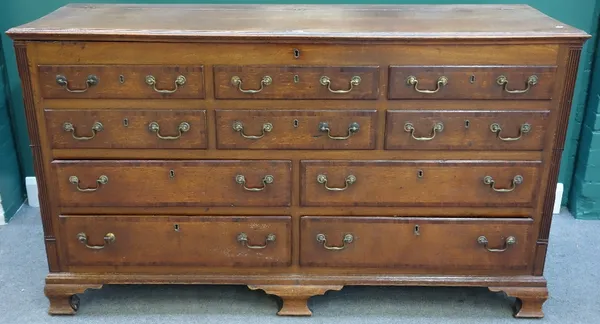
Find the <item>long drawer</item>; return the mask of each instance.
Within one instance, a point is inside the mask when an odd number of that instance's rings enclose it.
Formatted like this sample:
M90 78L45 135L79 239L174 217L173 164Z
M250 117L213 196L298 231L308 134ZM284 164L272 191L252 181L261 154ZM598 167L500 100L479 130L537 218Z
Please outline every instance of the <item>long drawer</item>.
M300 241L300 266L331 267L402 267L417 272L421 269L435 269L441 272L465 269L481 269L498 271L507 270L526 270L529 263L529 253L532 246L529 242L533 223L532 219L509 219L497 220L480 218L476 219L404 218L376 217L327 217L305 216L301 218Z
M518 206L529 207L533 206L538 185L541 161L520 161L516 162L498 161L436 161L432 160L422 161L391 161L301 161L301 202L303 206L481 206Z
M249 206L282 207L289 206L291 201L291 162L278 160L270 161L251 160L239 161L235 160L171 161L89 161L56 161L52 163L56 177L59 206L117 206L121 207L174 206L228 206L232 207Z
M110 265L119 266L150 265L239 266L288 266L291 262L291 221L289 216L215 217L159 216L147 217L125 216L94 216L60 216L62 242L66 245L68 265Z

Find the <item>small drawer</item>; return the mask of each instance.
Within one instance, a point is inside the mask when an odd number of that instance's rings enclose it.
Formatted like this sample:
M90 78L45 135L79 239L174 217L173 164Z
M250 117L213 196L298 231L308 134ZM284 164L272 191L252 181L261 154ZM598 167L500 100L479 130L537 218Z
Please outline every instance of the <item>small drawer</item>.
M203 66L189 66L181 65L173 66L151 65L39 65L39 78L41 93L44 98L64 98L68 99L87 98L117 99L124 98L204 98L204 83Z
M407 149L430 150L542 150L544 146L546 130L549 122L549 111L488 111L484 112L472 111L435 111L413 110L388 110L387 114L386 123L385 148L389 150Z
M104 216L60 216L62 243L66 246L68 265L87 266L107 265L112 266L159 266L178 265L201 266L254 267L261 266L289 266L291 262L291 224L289 216L254 216L250 217L236 216L232 217L222 216L215 217L205 216Z
M504 162L500 161L401 161L392 161L301 161L301 205L306 206L439 206L513 206L532 207L538 186L541 161Z
M389 99L551 99L554 86L556 67L552 66L391 66L389 72Z
M329 267L388 267L417 273L423 269L451 272L463 270L517 271L521 270L525 273L529 265L531 244L530 243L533 221L529 219L505 219L499 220L479 218L475 219L413 218L371 217L324 217L306 216L301 218L300 239L300 266Z
M379 67L375 66L361 67L317 67L283 66L263 66L257 65L241 66L219 65L214 67L215 99L357 99L374 99L378 98L379 78Z
M53 148L58 149L96 148L115 149L164 149L207 149L206 126L206 110L185 110L181 111L169 110L119 110L115 109L97 110L85 110L46 110L45 114L48 133Z
M217 110L216 115L217 147L221 149L375 149L375 136L376 110L361 110L357 111L347 110L334 111L296 110Z
M260 207L285 207L290 205L291 195L291 161L285 161L217 160L188 161L56 161L52 163L55 173L60 206L88 206L138 207L153 206L159 207L178 206L209 206L242 207L249 206Z

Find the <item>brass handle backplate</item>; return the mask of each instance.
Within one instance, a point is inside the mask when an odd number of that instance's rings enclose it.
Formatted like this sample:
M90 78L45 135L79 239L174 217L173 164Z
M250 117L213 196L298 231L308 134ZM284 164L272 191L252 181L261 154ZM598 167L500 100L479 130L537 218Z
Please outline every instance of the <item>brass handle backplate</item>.
M327 180L328 182L327 176L323 174L319 174L317 177L317 182L320 184L324 184L324 186L327 190L332 191L343 191L349 188L349 186L355 183L357 179L354 175L348 175L345 180L345 186L343 187L338 188L334 187L329 187L327 184Z
M352 234L345 234L343 238L343 244L340 246L331 246L327 245L327 238L325 234L318 233L316 237L316 241L320 243L322 243L323 247L328 250L342 250L346 248L348 244L352 243L354 240L354 238Z
M354 86L358 86L361 82L361 78L358 76L353 76L350 81L349 84L349 88L346 90L343 89L339 90L333 90L331 87L331 79L327 76L322 76L320 79L320 84L327 87L330 93L343 94L348 93L352 91Z
M536 75L532 75L527 79L526 84L526 88L521 90L509 90L508 87L508 80L506 76L502 75L496 79L497 84L501 86L503 86L504 91L511 94L520 94L528 92L531 88L531 87L536 85L539 81L539 79Z
M344 140L349 139L349 138L360 130L360 125L356 122L352 122L348 127L348 134L345 136L332 136L330 132L329 124L326 122L320 122L319 125L319 131L323 132L327 132L327 134L330 139L337 140Z
M488 245L488 239L484 236L479 236L477 240L478 244L483 245L483 246L487 251L492 252L503 252L507 250L510 245L514 245L517 242L515 237L514 236L510 236L505 239L503 247L499 248L489 248Z
M262 125L262 131L261 135L246 135L244 132L244 127L243 123L239 121L235 121L232 126L233 130L240 133L241 136L247 139L259 139L263 137L269 132L273 131L273 126L272 124L267 122Z
M72 184L76 185L77 190L81 192L93 192L98 190L101 186L102 185L106 185L108 182L108 177L105 175L101 175L101 177L100 175L96 181L97 185L98 186L91 188L81 188L79 184L80 182L77 176L70 176L68 181Z
M57 74L56 79L57 84L64 88L66 90L71 93L83 93L87 91L90 87L98 84L99 83L99 79L94 75L88 75L85 88L81 89L72 89L69 87L68 80L64 75L58 75Z
M102 123L100 122L95 122L92 126L92 135L90 136L78 136L75 134L76 132L75 126L71 123L66 121L63 125L63 130L69 132L71 132L72 137L77 140L83 140L81 141L89 140L93 139L96 135L96 134L104 129Z
M160 134L160 127L158 123L159 122L152 121L154 122L149 123L148 128L150 132L154 132L158 138L165 140L175 140L181 138L181 137L184 133L189 131L191 127L189 123L185 122L181 122L178 127L178 132L179 134L175 136L165 136Z
M514 191L517 186L518 185L522 184L524 180L522 176L520 175L516 175L513 179L511 183L511 187L509 188L496 188L495 185L495 180L491 177L493 176L485 176L483 180L483 181L485 185L489 185L495 192L510 192Z
M448 83L448 77L444 76L439 77L436 83L437 85L435 89L433 90L429 90L419 89L418 86L419 81L418 81L417 77L411 75L406 79L406 83L409 85L413 86L415 91L425 94L433 94L438 92L442 87L447 85Z
M262 187L247 187L246 184L246 180L244 175L237 174L235 178L235 181L242 186L245 190L253 192L256 192L265 190L268 184L272 184L274 181L274 177L271 175L266 175L262 180Z
M427 141L431 140L435 138L436 134L443 131L444 127L443 123L439 122L434 124L430 135L426 137L415 137L414 132L415 132L415 128L413 124L411 122L407 122L406 124L405 122L404 128L405 132L409 132L412 138L418 141Z
M268 86L272 84L273 81L271 77L267 75L268 76L263 76L263 77L260 83L260 88L258 89L243 89L242 86L242 81L240 77L238 76L233 76L231 79L231 83L233 86L237 86L239 91L243 93L245 93L252 94L261 92L264 88L264 86Z
M516 141L522 138L523 135L529 133L531 130L531 125L527 123L522 124L519 130L519 136L517 137L502 137L501 135L502 129L501 127L498 123L494 123L490 125L490 131L494 133L496 133L497 138L503 141Z
M185 84L187 80L186 80L185 76L181 75L177 76L177 77L174 82L175 87L172 89L157 89L156 85L158 83L157 82L156 78L152 75L146 75L145 80L146 84L152 87L155 92L167 94L175 93L179 88Z
M87 235L83 232L77 234L77 238L80 243L84 244L87 248L91 249L96 250L104 249L107 245L115 243L116 239L116 235L112 233L108 233L104 236L104 240L105 244L103 245L89 245L88 243L88 239Z
M247 234L243 232L242 232L238 234L237 239L238 242L250 249L263 249L267 247L269 243L277 241L276 240L276 235L272 233L268 234L265 239L265 243L262 245L251 245L249 242Z

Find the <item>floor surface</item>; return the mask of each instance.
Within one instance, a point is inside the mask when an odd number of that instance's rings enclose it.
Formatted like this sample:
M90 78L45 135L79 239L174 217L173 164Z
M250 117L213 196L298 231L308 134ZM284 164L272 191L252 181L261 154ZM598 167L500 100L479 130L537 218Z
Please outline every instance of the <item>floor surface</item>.
M314 315L309 318L276 317L278 299L258 291L250 291L244 286L106 286L100 290L89 290L81 296L81 307L76 316L47 316L48 303L42 292L47 268L39 209L25 207L5 226L0 226L0 324L66 323L105 324L131 323L190 324L233 324L312 323L359 324L400 323L423 324L440 323L449 324L490 323L553 323L557 324L600 323L600 221L577 221L566 212L555 216L553 221L545 275L548 281L551 296L544 306L545 318L541 320L516 320L511 317L511 300L501 293L492 293L483 288L387 287L346 287L341 291L311 298L309 303Z

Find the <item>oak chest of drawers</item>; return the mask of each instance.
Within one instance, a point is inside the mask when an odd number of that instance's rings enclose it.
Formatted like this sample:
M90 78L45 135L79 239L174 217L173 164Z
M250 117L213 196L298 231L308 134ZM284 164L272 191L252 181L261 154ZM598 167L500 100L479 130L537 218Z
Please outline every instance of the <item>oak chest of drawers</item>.
M549 297L543 272L557 178L581 47L588 34L553 20L528 6L298 6L68 5L43 18L8 32L15 42L39 190L49 268L45 291L50 301L50 314L71 314L78 308L77 294L107 284L242 284L283 298L282 315L308 315L307 298L349 285L412 285L483 286L515 297L522 302L517 317L542 317L542 303Z

